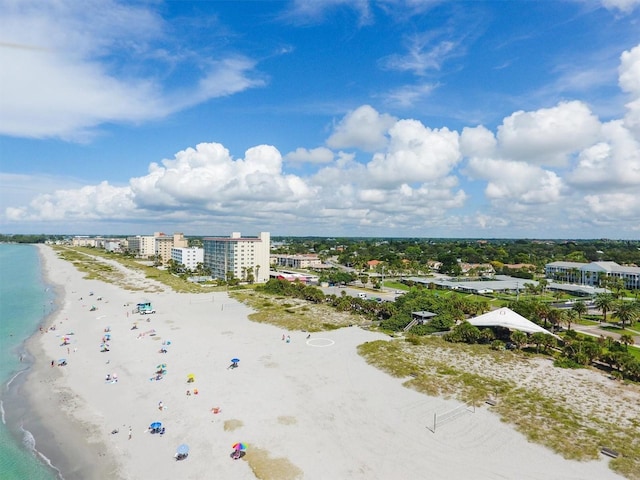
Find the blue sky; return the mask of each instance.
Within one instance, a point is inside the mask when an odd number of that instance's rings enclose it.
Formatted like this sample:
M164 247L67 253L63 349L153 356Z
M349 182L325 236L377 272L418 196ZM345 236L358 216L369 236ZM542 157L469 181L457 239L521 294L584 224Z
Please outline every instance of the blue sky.
M405 237L640 238L640 0L495 1L373 0L257 1L22 1L0 0L0 233L148 234L157 231L202 235L245 234Z

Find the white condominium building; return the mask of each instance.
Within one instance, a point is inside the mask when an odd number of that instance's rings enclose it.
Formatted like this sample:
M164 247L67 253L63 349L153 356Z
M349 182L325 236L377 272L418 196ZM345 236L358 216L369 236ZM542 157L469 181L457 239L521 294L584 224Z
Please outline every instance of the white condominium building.
M239 232L233 232L231 237L203 238L204 260L204 265L209 268L214 278L227 280L231 273L235 279L243 281L252 281L256 283L266 283L269 278L270 233L264 231L257 237L242 237Z
M171 250L171 257L176 263L183 265L187 269L193 271L196 269L199 263L204 263L204 249L197 247L190 247L186 248L180 247L173 247Z
M602 286L602 280L607 278L612 279L622 279L626 289L640 289L640 267L630 266L622 266L614 262L607 261L586 263L558 261L550 263L545 266L545 273L546 277L554 280L585 285L596 286Z
M307 254L291 255L275 254L271 256L271 264L275 264L279 266L303 269L311 268L321 266L322 263L317 254Z

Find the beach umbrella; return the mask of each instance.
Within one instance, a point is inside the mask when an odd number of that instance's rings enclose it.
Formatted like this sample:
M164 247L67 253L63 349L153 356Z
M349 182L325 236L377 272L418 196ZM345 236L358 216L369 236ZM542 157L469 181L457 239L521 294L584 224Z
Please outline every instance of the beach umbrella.
M235 450L245 451L246 449L246 444L239 442L237 443L236 443L231 447Z
M189 446L186 444L182 444L177 447L177 453L181 455L185 455L188 454L189 450Z
M62 358L58 360L59 365L61 363L67 362L66 361L66 359L64 358Z
M150 428L153 429L157 429L161 428L162 424L161 422L154 422L150 424Z
M230 362L235 363L237 363L241 360L237 358L234 358L230 360L232 361Z

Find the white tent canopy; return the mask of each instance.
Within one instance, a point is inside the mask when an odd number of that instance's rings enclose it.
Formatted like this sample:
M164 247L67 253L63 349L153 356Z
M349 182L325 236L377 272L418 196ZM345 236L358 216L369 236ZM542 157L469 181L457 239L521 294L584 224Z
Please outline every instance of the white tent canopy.
M510 330L518 330L527 333L533 333L540 332L557 337L554 334L518 314L506 307L489 312L468 320L470 324L479 327L483 327L498 326L506 328Z

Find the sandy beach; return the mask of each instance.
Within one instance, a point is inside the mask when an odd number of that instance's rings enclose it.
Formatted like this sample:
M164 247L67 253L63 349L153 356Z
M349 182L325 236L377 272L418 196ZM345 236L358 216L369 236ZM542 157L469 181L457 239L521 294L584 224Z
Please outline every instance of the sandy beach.
M458 401L426 396L402 386L402 382L368 365L355 351L358 344L389 337L354 326L311 335L248 321L250 310L224 293L178 294L132 273L127 282L139 284L139 291L129 291L108 283L85 279L70 263L59 259L50 247L40 246L48 279L64 291L58 311L45 330L30 340L29 349L37 362L23 388L29 412L24 425L35 434L37 448L58 466L67 480L78 479L281 479L490 479L601 480L623 478L609 470L606 459L593 462L571 462L547 449L528 441L484 406L465 412L433 433L427 427L434 413L448 411L461 405ZM134 313L135 304L142 300L150 300L157 313L149 315ZM233 444L246 443L246 454L239 460L230 459ZM178 446L187 443L190 456L179 462L174 457ZM165 434L148 432L151 422L161 422ZM238 368L230 368L232 358L239 358ZM195 382L187 383L188 374L194 374ZM167 371L156 381L157 370ZM67 366L56 365L64 357Z

